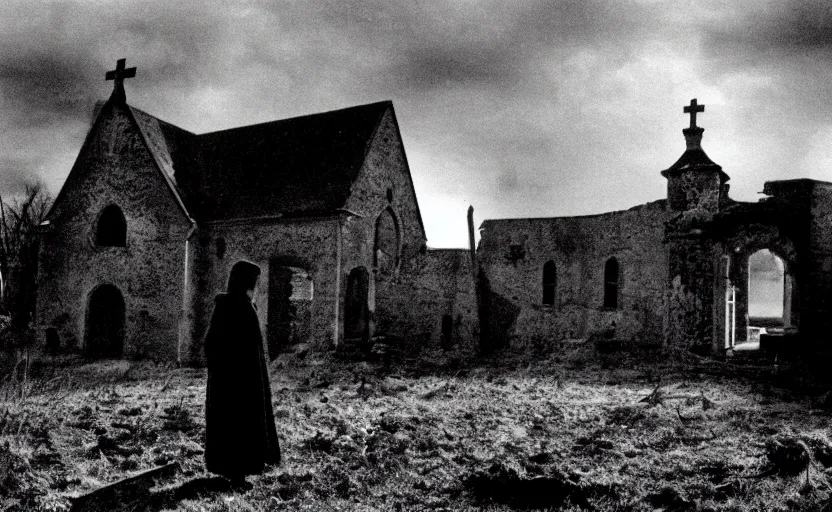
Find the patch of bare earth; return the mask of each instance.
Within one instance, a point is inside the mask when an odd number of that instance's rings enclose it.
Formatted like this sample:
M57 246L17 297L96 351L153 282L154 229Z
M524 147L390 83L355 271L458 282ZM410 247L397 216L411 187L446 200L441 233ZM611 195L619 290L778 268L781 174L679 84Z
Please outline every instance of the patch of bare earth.
M581 347L560 354L531 358L503 355L468 364L432 352L386 371L377 365L325 358L281 356L272 366L274 408L284 456L282 465L250 479L252 490L235 490L204 473L203 458L205 371L123 361L41 368L22 390L10 380L0 391L0 510L70 510L71 498L170 461L178 463L177 475L159 480L132 510L238 511L281 510L499 510L548 508L556 510L823 510L831 494L826 468L832 465L828 415L813 400L764 383L767 367L754 375L732 364L710 363L673 366L625 352L610 358Z

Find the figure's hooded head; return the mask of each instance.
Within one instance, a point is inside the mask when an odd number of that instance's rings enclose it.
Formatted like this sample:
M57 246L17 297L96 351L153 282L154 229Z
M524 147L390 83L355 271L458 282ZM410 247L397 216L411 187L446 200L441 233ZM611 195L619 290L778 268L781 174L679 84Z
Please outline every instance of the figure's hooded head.
M227 292L232 295L239 294L243 295L249 290L253 289L261 272L260 267L253 263L243 260L234 264L230 273L227 288Z

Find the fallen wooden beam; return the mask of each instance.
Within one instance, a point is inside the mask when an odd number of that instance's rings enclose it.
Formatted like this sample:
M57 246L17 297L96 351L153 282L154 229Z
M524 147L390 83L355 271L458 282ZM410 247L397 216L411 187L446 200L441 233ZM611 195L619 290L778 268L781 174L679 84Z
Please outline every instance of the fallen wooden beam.
M169 477L177 473L179 469L178 463L172 462L139 473L91 491L85 494L75 497L69 497L72 503L71 512L95 512L133 510L136 502L147 499L150 488L154 486L156 479Z

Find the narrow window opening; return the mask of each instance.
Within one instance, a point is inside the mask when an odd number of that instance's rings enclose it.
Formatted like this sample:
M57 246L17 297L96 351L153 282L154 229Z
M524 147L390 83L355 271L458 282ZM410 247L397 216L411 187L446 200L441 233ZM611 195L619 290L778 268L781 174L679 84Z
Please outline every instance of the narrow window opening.
M543 294L542 303L545 305L555 305L556 287L556 267L554 261L547 261L543 267L543 278L542 282L543 286Z
M615 258L611 258L605 263L604 278L604 307L609 308L617 309L619 305L619 263Z

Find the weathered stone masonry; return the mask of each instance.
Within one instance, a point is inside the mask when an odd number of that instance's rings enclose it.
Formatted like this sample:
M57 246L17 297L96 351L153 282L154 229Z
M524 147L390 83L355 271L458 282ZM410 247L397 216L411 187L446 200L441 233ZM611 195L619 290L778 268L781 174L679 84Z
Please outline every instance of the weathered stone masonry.
M664 233L664 222L672 216L662 200L626 211L583 217L495 220L486 220L481 227L482 236L478 253L480 264L489 281L491 293L519 307L508 336L522 340L548 340L552 342L584 338L593 332L614 328L615 336L660 342L662 337L665 281L667 265L665 252L661 250ZM618 288L618 307L604 307L605 263L614 257L619 265ZM543 267L549 261L555 262L555 304L543 305Z
M66 345L79 347L83 345L87 303L94 290L102 284L114 285L121 291L126 309L125 355L131 357L145 356L163 359L176 359L178 349L178 329L181 307L186 238L193 226L169 191L132 118L132 112L124 105L108 104L102 111L49 217L51 227L44 236L40 255L38 317L40 324L57 327ZM125 247L98 247L95 243L95 230L99 214L109 205L118 205L129 226Z

